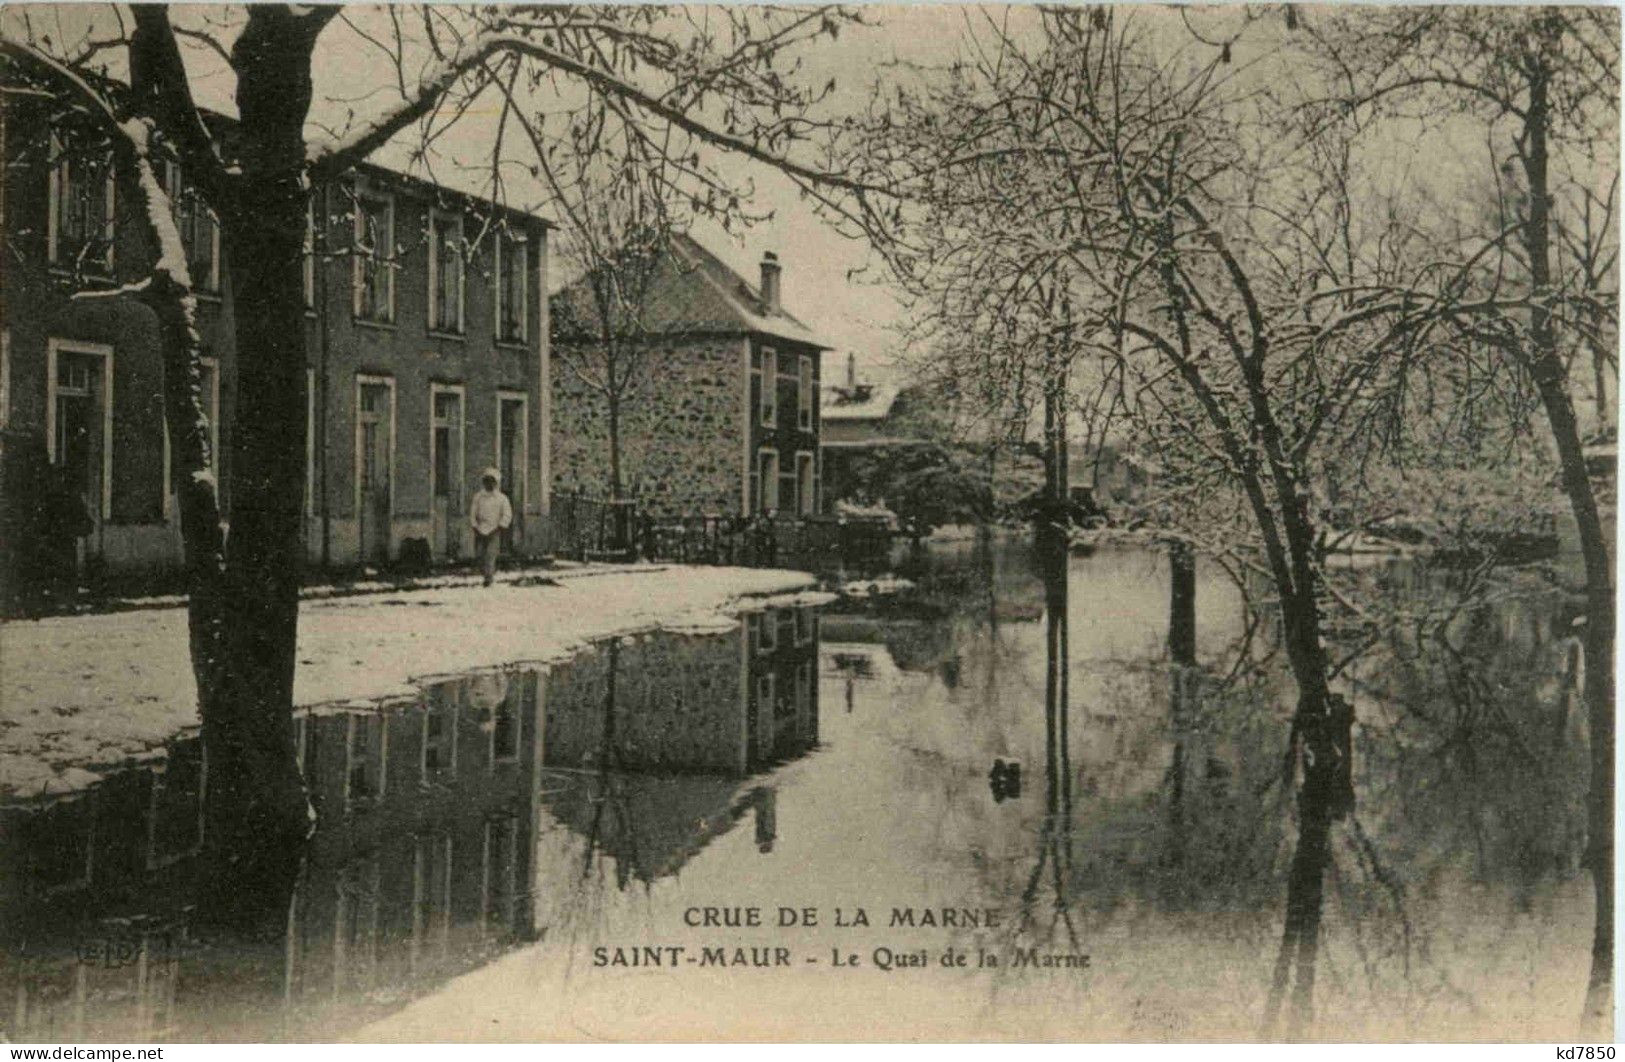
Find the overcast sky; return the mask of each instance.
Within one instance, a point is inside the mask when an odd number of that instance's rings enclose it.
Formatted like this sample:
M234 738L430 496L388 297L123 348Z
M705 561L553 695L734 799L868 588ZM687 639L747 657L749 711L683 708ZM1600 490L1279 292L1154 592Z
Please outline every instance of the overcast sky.
M694 234L747 278L754 279L763 252L775 251L783 264L784 304L837 347L854 351L862 364L884 363L897 345L891 330L900 313L865 244L845 238L821 221L789 180L763 164L731 162L755 181L754 212L772 212L772 219L730 236L715 225L701 225ZM1035 20L1032 10L951 5L869 6L860 9L867 26L847 28L835 42L824 37L798 50L806 85L821 85L833 78L837 89L825 106L832 112L863 107L877 81L909 80L911 67L941 65L974 47L972 40L990 19L1009 20L1017 37ZM393 67L356 29L341 22L325 31L317 52L317 98L312 117L330 127L387 107L399 99ZM432 177L469 191L488 192L489 165L491 137L501 99L492 93L484 110L471 110L439 143ZM1435 180L1443 159L1461 161L1476 148L1436 129L1418 131L1413 143L1385 145L1389 181L1416 181L1415 159L1422 158L1429 178ZM99 37L110 23L109 7L85 4L68 7L31 7L35 36L48 30L57 46L65 48L94 27ZM231 114L233 77L221 59L204 46L186 40L187 59L201 104ZM176 22L209 31L227 46L241 17L239 9L180 5L170 9ZM1171 10L1141 7L1132 16L1159 36L1167 29L1180 48L1193 46L1190 29ZM506 167L511 179L504 196L514 205L550 214L542 189L517 167ZM381 9L357 7L345 16L377 39L393 37L392 22ZM1192 11L1204 36L1226 38L1240 9ZM407 169L405 151L385 149L375 161ZM510 158L523 164L530 149L515 136ZM16 6L0 17L11 33L19 16ZM1247 68L1254 58L1238 51L1236 68ZM540 111L559 103L537 100Z

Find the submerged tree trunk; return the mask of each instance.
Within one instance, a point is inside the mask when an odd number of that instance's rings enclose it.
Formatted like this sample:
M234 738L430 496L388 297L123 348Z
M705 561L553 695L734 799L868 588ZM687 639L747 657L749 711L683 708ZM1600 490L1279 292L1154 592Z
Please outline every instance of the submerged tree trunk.
M1531 310L1529 365L1545 411L1558 456L1561 481L1575 517L1586 582L1585 676L1583 694L1587 709L1590 766L1585 863L1593 877L1595 904L1592 962L1584 1008L1585 1020L1602 1024L1612 1012L1614 820L1614 598L1608 542L1586 465L1566 367L1560 354L1549 307L1538 300L1551 291L1548 143L1550 110L1546 69L1538 58L1530 76L1530 99L1524 124L1524 168L1529 190L1528 216L1523 235L1536 302Z
M1195 560L1190 544L1177 540L1169 546L1170 586L1170 606L1168 648L1171 663L1186 669L1196 664L1196 601Z

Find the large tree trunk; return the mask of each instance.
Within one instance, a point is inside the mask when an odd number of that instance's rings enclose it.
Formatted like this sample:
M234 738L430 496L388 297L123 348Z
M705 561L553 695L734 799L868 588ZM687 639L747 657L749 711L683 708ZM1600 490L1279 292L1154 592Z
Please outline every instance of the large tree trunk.
M218 867L206 905L248 921L286 902L313 819L297 763L292 712L300 578L302 564L303 456L306 404L302 261L307 197L303 124L310 98L308 43L282 26L251 19L233 50L238 69L239 148L245 164L228 201L218 204L234 302L237 392L231 455L230 525L221 593L193 603L194 613L218 631L224 666L212 669L198 688L209 773L205 820Z
M1524 124L1523 161L1529 192L1528 216L1523 235L1536 302L1531 310L1529 363L1557 449L1562 483L1575 517L1586 579L1585 683L1590 761L1586 862L1594 882L1595 912L1592 959L1584 1012L1587 1022L1604 1023L1612 1012L1614 818L1614 600L1608 541L1585 464L1580 430L1572 402L1567 370L1557 348L1557 339L1548 307L1539 300L1551 291L1548 149L1549 102L1546 69L1538 58L1530 74L1530 99Z
M1587 1020L1603 1021L1612 1011L1614 820L1614 605L1608 545L1592 487L1587 476L1578 431L1560 362L1542 358L1540 392L1560 457L1563 484L1575 516L1586 577L1586 626L1584 636L1584 698L1587 710L1590 775L1587 802L1587 846L1584 859L1594 882L1595 914L1591 969L1585 1006Z

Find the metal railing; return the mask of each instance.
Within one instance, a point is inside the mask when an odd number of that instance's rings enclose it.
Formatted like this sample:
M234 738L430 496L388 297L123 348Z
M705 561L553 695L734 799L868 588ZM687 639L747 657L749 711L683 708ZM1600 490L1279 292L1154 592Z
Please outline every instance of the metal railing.
M817 561L839 558L853 559L885 553L893 535L884 519L764 514L749 517L715 513L681 514L651 512L641 508L637 499L612 500L576 492L555 492L547 519L546 550L555 557L576 560L643 560L693 564L732 565L752 567L815 566Z
M637 520L637 502L633 499L607 499L574 492L560 491L553 494L549 513L546 518L545 550L553 556L581 561L609 559L625 559L631 544Z

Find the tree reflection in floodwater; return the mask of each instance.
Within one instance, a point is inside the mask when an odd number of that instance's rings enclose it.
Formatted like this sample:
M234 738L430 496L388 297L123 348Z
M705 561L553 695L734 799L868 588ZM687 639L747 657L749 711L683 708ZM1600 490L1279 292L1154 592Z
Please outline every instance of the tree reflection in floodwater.
M1360 809L1340 821L1283 758L1289 739L1291 685L1275 667L1273 623L1251 611L1225 613L1221 637L1206 629L1197 654L1193 581L1176 549L1170 559L1166 658L1083 649L1069 644L1069 630L1118 604L1110 599L1076 600L1081 570L1101 561L1044 553L1040 543L1030 563L1044 584L1042 720L1030 724L1044 739L1043 811L1029 816L1037 851L1011 867L1008 857L983 859L989 892L1020 896L1022 943L1079 947L1144 919L1147 902L1172 918L1206 911L1256 943L1252 998L1253 1035L1299 1037L1334 1035L1404 1036L1402 1029L1463 1029L1496 1016L1485 1003L1506 987L1504 967L1480 985L1470 957L1492 953L1503 939L1546 955L1526 971L1542 1000L1562 1000L1573 987L1560 979L1583 974L1583 953L1566 954L1589 922L1575 891L1584 843L1584 733L1575 704L1576 672L1570 602L1531 572L1501 572L1488 582L1460 573L1393 564L1362 575L1374 614L1336 634L1343 667L1334 689L1357 708L1353 768ZM965 671L1010 669L1023 654L1001 647L992 622L984 621ZM1275 909L1274 930L1234 915Z
M323 818L290 907L241 938L195 932L200 793L208 773L194 739L178 739L164 762L112 776L78 796L0 814L0 974L6 1036L14 1040L327 1038L648 1037L849 1037L855 1012L875 1036L1198 1039L1292 1036L1352 1039L1565 1038L1587 973L1591 894L1582 869L1586 745L1570 601L1534 572L1434 571L1390 563L1343 575L1363 606L1334 627L1335 690L1355 708L1354 814L1316 824L1288 758L1295 691L1280 661L1278 625L1257 585L1176 550L1104 547L1086 555L1009 540L928 551L911 560L916 590L904 598L752 614L727 635L665 634L611 639L554 668L512 669L431 682L411 701L304 715L298 748ZM796 969L613 970L598 949L743 947L749 964L776 942L796 949ZM1006 961L907 986L870 966L875 947L994 955ZM786 906L823 911L816 930L692 924L693 910ZM1000 923L925 929L888 925L891 907L996 910ZM721 1011L690 1006L747 987L755 1006ZM869 906L873 930L836 929L832 912ZM1015 959L1089 955L1089 965L1056 971ZM895 985L909 993L906 1015L875 1006ZM79 962L85 942L108 942L114 962ZM827 968L832 945L860 956L851 973Z

